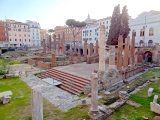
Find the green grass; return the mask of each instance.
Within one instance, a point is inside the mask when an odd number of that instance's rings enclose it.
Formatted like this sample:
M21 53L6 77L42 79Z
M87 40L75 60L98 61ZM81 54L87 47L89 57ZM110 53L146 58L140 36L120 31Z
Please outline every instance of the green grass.
M154 101L153 100L153 98L155 94L159 96L160 96L160 78L159 80L153 83L152 83L139 92L135 94L130 95L129 99L137 103L141 104L141 106L139 107L134 107L130 105L125 104L124 106L117 111L111 116L106 120L141 120L142 118L142 116L148 117L150 119L148 120L152 120L156 115L156 113L152 112L151 113L150 106L150 102ZM160 69L158 69L153 71L151 70L146 74L144 74L142 78L146 79L151 78L155 76L155 74L158 75L160 71ZM153 94L149 99L148 96L148 90L150 87L154 88L154 90ZM160 100L158 100L158 103L160 103Z
M10 103L6 104L7 105L0 104L0 120L32 120L31 109L31 90L29 86L18 78L11 78L9 79L4 79L0 80L0 92L11 90L13 94L11 97ZM89 106L78 106L69 110L68 112L63 112L61 111L45 99L43 99L43 110L44 120L79 120L88 119L88 114Z
M10 64L8 65L20 64L20 61L12 61L8 63Z

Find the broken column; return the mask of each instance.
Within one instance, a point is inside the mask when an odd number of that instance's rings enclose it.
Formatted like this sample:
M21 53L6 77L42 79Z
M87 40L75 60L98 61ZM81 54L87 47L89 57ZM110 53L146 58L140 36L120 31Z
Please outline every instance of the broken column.
M84 39L84 60L87 61L87 39Z
M51 35L49 35L49 53L51 53Z
M135 57L134 59L135 49L135 37L133 36L131 41L131 45L130 56L131 60L130 58L131 64L131 66L134 67L135 65L135 60L134 62Z
M99 112L98 105L98 78L97 73L92 73L91 79L92 77L91 84L91 107L89 111L89 116L91 119L92 120L98 120L99 116L100 118L102 114Z
M100 43L99 48L99 70L100 72L104 72L105 70L105 28L102 24L99 28L100 31L98 32L100 33L99 36Z
M119 35L118 40L118 45L117 58L117 70L121 70L122 68L122 56L123 42L123 36L121 35Z
M54 54L56 51L56 35L54 35Z
M129 54L129 47L130 39L129 35L126 39L125 37L125 44L124 57L124 64L123 62L124 69L127 69L128 68L128 64Z
M56 59L55 54L52 54L52 66L55 66L56 64Z
M65 52L65 48L66 50L65 45L65 33L63 31L62 42L61 40L62 51L63 55Z
M71 52L69 58L70 63L73 63L74 62L73 57L73 52Z
M41 91L41 87L39 86L33 86L32 89L32 120L43 120L43 100Z
M116 46L112 45L108 47L110 48L109 51L109 69L116 69L115 60L115 47Z
M43 41L43 53L46 54L46 43L44 38Z
M90 43L90 56L92 56L93 52L93 43Z
M81 57L80 50L78 50L77 62L81 62Z
M96 54L98 54L98 40L96 40Z

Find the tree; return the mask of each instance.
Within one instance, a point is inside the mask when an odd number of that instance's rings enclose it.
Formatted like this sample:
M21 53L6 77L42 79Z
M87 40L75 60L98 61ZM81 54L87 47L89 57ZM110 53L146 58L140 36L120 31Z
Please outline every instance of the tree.
M130 31L129 25L128 20L129 22L128 8L127 10L126 4L123 8L122 12L120 18L121 16L121 22L120 35L124 35L123 36L124 41L125 39L128 35Z
M118 38L120 30L120 6L118 3L118 5L114 7L114 9L111 20L111 24L109 32L107 44L112 45L117 45L118 43Z
M110 28L109 33L107 44L110 45L117 45L118 43L118 39L119 35L123 35L123 39L125 40L125 39L128 35L130 31L128 20L129 20L128 10L126 6L124 6L121 15L120 12L120 5L116 5L118 6L115 6L112 16L111 20L111 24Z
M54 30L52 29L48 29L48 31L46 32L50 33L50 36L52 32L53 34Z
M82 28L86 26L86 22L82 21L82 22L77 21L73 19L69 19L67 20L66 21L66 25L71 29L73 37L74 47L74 53L76 51L75 44L75 39L77 35L81 32Z

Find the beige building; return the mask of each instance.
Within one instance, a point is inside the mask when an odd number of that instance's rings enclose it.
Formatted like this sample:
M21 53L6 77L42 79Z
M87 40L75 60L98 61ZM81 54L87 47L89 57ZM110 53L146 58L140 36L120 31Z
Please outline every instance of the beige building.
M56 26L54 29L54 35L58 36L59 33L62 37L64 31L65 34L65 43L69 44L73 44L74 42L73 34L71 28L70 28L66 26ZM75 40L77 45L78 44L81 44L82 42L82 34L80 31L78 35L77 33ZM78 27L75 31L75 33L78 32Z
M31 46L30 33L30 29L29 25L24 23L13 20L6 19L8 20L6 20L8 27L8 33L9 39L9 43L11 47L29 47Z

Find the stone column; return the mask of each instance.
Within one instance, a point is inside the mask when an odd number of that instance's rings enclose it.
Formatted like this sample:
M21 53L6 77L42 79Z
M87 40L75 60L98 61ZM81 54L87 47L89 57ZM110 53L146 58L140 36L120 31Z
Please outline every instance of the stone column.
M123 42L123 38L121 34L118 38L118 45L117 58L117 70L121 70L122 68L122 56Z
M54 54L56 51L56 35L54 35Z
M55 54L52 54L52 66L55 66L56 62L56 59Z
M131 49L130 53L131 59L130 59L132 67L134 67L135 62L134 59L135 47L135 37L133 35L131 42Z
M87 61L87 39L84 39L84 60Z
M97 114L99 112L98 105L98 78L97 73L92 73L91 79L92 77L91 84L91 104L90 113L95 114Z
M43 53L46 54L46 43L44 38L43 41Z
M91 84L91 107L88 114L91 120L100 120L100 119L103 114L100 112L99 113L98 104L98 78L97 73L92 73L91 79L92 77Z
M129 49L130 37L128 36L125 40L125 44L124 57L124 63L123 64L125 69L129 68L128 67L128 63L129 53Z
M108 47L111 48L109 50L109 54L110 52L109 57L109 69L116 69L115 60L115 47L116 46L112 45Z
M43 99L41 91L41 87L39 86L33 86L32 89L32 120L43 120Z
M99 34L100 32L99 36L100 40L99 51L99 71L103 72L104 70L105 72L105 44L106 46L105 39L105 28L102 24L99 28Z
M71 62L75 61L73 59L73 52L71 52L69 57L69 61Z
M81 57L80 50L78 51L77 62L81 62Z
M65 51L65 48L66 50L65 45L65 33L63 32L62 40L61 44L62 48L62 52L64 55Z
M49 53L51 53L51 35L49 35Z
M61 48L60 43L61 43L60 40L60 34L58 34L58 47L57 52L59 55L60 52L60 48L61 50L60 46Z
M96 54L98 54L98 40L96 40Z
M90 43L90 56L92 56L93 52L93 43Z

